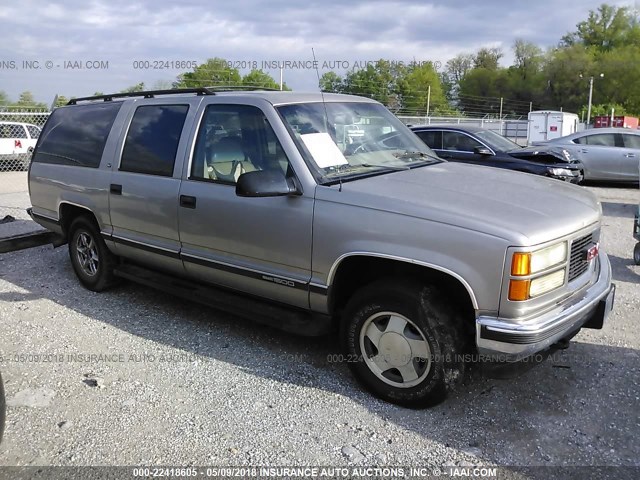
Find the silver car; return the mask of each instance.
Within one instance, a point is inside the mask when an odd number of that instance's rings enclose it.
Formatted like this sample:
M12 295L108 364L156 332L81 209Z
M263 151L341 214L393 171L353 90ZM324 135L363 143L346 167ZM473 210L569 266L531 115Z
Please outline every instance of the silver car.
M480 355L497 360L519 360L568 340L582 328L601 328L615 298L608 256L599 246L602 211L593 193L556 180L498 169L443 161L379 102L355 96L289 92L213 92L205 88L175 92L148 92L79 99L51 113L35 150L29 174L32 218L69 242L70 261L83 286L101 292L119 278L131 279L195 301L305 335L317 335L338 329L344 352L327 360L347 363L359 381L381 399L419 408L440 402L463 378L467 363ZM392 150L379 141L396 134L396 146Z
M639 182L640 144L640 131L621 128L598 128L579 132L563 137L543 142L536 142L535 145L559 145L571 152L575 156L581 160L584 166L584 180L603 181Z

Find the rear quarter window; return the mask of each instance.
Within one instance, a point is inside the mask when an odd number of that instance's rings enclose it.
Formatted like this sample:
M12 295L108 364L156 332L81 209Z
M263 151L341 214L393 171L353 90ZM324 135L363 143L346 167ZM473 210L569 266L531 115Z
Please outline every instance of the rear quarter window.
M33 162L69 165L98 168L109 133L121 106L121 102L108 103L104 103L62 107L54 110L47 121L41 134L33 156Z

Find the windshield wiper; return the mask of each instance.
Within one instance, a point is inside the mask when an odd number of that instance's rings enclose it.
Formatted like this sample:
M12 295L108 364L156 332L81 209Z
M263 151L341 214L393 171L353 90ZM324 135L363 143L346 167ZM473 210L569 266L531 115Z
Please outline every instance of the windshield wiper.
M379 164L362 163L364 164L359 164L356 166L361 166L369 168L371 167L375 167L380 168L384 170L391 171L401 171L408 170L411 168L407 166L391 166Z
M328 177L333 176L336 174L349 172L358 170L362 168L375 168L379 171L402 171L411 169L407 166L390 166L378 164L362 163L357 164L345 164L334 167L335 169L325 174L324 177ZM360 172L363 173L369 173L367 172Z

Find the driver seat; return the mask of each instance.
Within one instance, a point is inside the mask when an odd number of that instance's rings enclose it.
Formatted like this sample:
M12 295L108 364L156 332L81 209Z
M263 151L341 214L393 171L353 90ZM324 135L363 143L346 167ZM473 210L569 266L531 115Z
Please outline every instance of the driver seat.
M207 156L207 161L205 165L205 177L214 180L219 180L236 183L241 174L250 171L255 171L256 169L246 155L242 146L241 140L236 136L228 136L222 138L208 149Z

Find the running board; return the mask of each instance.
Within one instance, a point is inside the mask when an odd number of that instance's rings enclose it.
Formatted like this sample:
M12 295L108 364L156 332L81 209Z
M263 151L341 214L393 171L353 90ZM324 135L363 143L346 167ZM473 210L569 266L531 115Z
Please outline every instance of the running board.
M197 284L191 281L130 264L123 264L115 267L114 274L119 277L157 289L172 295L209 306L217 310L226 312L262 324L288 332L303 336L321 336L329 333L334 329L331 317L299 309L290 308L256 298L252 296L236 293L211 286Z

